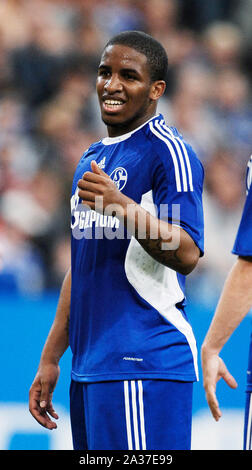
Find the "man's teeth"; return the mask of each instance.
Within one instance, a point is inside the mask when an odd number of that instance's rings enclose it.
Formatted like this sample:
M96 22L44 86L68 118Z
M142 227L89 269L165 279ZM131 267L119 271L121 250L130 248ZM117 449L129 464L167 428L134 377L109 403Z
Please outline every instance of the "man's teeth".
M122 105L123 103L122 101L116 100L105 100L105 104L110 106L113 105Z

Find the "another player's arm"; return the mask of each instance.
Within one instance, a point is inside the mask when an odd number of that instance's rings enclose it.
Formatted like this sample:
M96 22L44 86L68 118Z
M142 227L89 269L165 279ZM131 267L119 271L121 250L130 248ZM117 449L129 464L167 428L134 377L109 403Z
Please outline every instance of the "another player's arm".
M58 414L54 411L52 403L52 395L60 373L59 364L60 359L68 347L69 343L69 320L70 308L71 286L71 269L69 269L63 281L55 318L49 333L43 349L37 373L30 389L29 398L29 409L34 418L43 426L49 429L53 429L57 427L55 422L50 419L50 416L56 419L58 418Z
M217 421L222 416L216 396L216 385L219 379L223 378L231 388L236 388L237 384L235 380L228 371L223 361L219 356L221 350L250 309L252 305L252 257L239 257L235 263L228 276L224 285L222 293L216 309L215 314L203 343L201 350L201 355L203 374L203 382L206 394L206 398L214 418Z
M188 274L193 270L197 263L200 255L200 251L188 233L179 227L172 225L153 216L134 201L126 196L118 190L108 175L99 168L95 161L90 164L93 172L87 172L78 183L80 189L79 194L84 204L88 205L91 209L97 209L97 205L95 199L98 196L102 197L102 203L101 212L109 205L115 204L116 208L116 216L123 221L126 228L134 236L149 255L159 262L173 269L182 274ZM144 230L145 237L142 236ZM155 232L155 237L152 236Z

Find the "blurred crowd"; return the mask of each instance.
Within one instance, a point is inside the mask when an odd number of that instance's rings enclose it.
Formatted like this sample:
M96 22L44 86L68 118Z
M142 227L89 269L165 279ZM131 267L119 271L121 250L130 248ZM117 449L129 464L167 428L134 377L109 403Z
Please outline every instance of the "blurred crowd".
M70 262L70 197L72 177L77 163L88 146L106 135L106 129L101 121L95 91L96 72L102 49L111 36L123 30L142 30L156 37L166 48L170 64L166 94L160 102L159 109L168 124L176 127L195 149L205 168L205 186L204 197L206 236L205 245L206 254L191 277L189 288L192 295L208 298L217 294L234 259L231 251L238 225L245 196L244 176L248 159L251 153L252 116L251 97L252 71L251 63L252 25L252 0L213 0L207 2L193 0L1 0L0 5L0 290L16 291L27 294L36 294L48 289L58 289Z

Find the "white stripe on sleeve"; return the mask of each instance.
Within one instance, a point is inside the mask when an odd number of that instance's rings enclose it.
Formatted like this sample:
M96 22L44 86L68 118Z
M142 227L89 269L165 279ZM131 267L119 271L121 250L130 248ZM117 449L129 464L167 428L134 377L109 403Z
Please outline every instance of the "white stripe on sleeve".
M166 144L169 149L171 156L173 161L175 174L176 186L178 192L181 192L182 190L181 186L181 182L177 157L172 145L167 138L162 135L153 125L153 122L150 122L150 128L153 133L154 134L161 140Z

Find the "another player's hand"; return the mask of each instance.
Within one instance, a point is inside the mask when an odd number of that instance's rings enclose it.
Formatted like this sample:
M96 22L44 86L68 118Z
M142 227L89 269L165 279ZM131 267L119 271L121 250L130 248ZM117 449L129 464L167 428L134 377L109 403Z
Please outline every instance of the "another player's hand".
M57 428L57 426L55 422L51 420L50 416L55 419L58 419L58 416L53 407L52 402L52 395L58 379L59 375L59 366L52 364L44 366L41 366L31 386L29 394L29 409L33 417L37 420L39 424L46 428L50 430Z
M237 383L234 378L229 372L225 364L221 358L216 354L211 353L203 349L202 350L202 360L203 380L203 384L205 391L208 404L214 418L217 422L221 417L222 415L216 395L216 384L222 377L228 385L232 388L237 388Z
M127 204L131 200L121 193L112 180L102 169L100 169L96 162L92 160L91 165L91 171L84 172L83 178L78 181L79 192L79 196L82 200L82 203L88 206L92 209L102 213L108 206L116 206L116 216L124 216Z

